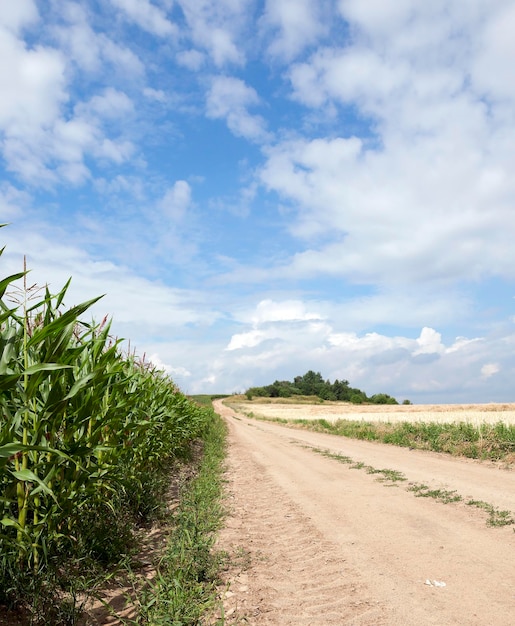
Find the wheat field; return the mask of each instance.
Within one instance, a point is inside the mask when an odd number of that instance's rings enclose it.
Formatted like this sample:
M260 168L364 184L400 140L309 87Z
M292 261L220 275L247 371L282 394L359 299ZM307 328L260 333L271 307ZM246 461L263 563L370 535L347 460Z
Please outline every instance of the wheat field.
M464 422L476 425L501 423L515 425L515 403L464 404L418 405L355 405L347 403L331 402L326 402L318 404L294 403L289 402L283 403L276 401L272 403L252 402L239 402L231 405L237 410L243 413L269 418L278 418L290 420L301 419L325 419L332 422L340 419L376 422L424 422L449 423Z

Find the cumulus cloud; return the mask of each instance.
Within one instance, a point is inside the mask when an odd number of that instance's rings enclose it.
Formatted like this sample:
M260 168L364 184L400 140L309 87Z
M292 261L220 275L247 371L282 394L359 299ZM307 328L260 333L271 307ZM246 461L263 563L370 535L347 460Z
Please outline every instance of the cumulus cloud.
M242 65L245 61L245 54L241 42L247 21L252 13L252 0L219 0L215 3L210 0L196 0L192 3L188 0L177 0L184 14L191 38L196 47L205 50L208 54L210 60L218 67L223 67L229 64Z
M261 116L249 114L248 107L260 105L260 99L256 91L242 80L238 78L227 76L217 76L212 79L210 90L207 94L207 116L216 119L225 119L229 128L236 136L243 137L252 141L262 141L268 138L265 121Z
M0 58L5 60L0 66L0 87L2 94L0 101L0 130L12 137L52 122L59 113L62 103L67 100L65 70L66 66L64 56L57 50L47 47L39 46L29 49L24 42L0 25Z
M464 14L461 3L419 3L408 0L392 3L343 0L338 7L351 29L351 37L341 46L321 46L306 60L289 69L293 98L323 115L329 106L346 112L350 106L362 116L368 130L360 136L283 140L266 149L266 162L259 174L262 184L291 209L289 226L291 234L306 241L306 247L291 258L291 273L298 277L331 274L359 282L387 284L478 279L491 275L514 277L515 251L505 226L514 222L508 207L515 191L508 145L515 141L513 118L507 107L513 96L508 64L512 42L506 34L515 16L515 11L504 2L477 2Z
M315 3L308 0L267 0L261 22L264 32L271 31L272 38L268 48L269 54L285 60L289 60L295 57L306 47L316 42L320 36L328 32L328 21L327 2L319 1Z
M164 11L147 0L111 0L111 3L119 9L131 20L144 30L152 34L162 37L176 35L178 31L177 26L168 20Z
M301 311L321 309L316 319L299 319L307 316L299 314L272 316L272 321L257 314L245 316L251 329L233 335L225 351L243 379L251 379L266 384L276 378L289 379L310 369L317 369L330 379L346 379L370 393L385 392L419 401L429 402L443 392L447 394L450 401L467 401L476 401L501 400L495 387L485 386L486 382L501 371L500 361L509 363L511 357L506 338L493 335L468 339L461 337L445 343L439 330L428 327L421 328L418 336L390 335L377 332L358 333L340 330L346 324L333 315L327 316L320 305L310 306L306 303ZM485 358L495 353L498 361L485 363ZM277 301L273 303L279 311L282 303ZM256 313L263 304L257 303ZM289 309L287 302L284 311Z
M264 332L256 330L254 330L244 333L238 333L233 335L226 349L228 351L241 349L242 348L250 348L259 345L263 340L266 336Z
M133 154L133 145L128 139L107 134L106 124L117 125L121 114L128 119L133 110L132 100L122 91L109 87L84 101L78 100L70 107L74 71L70 64L77 58L81 67L89 71L96 71L110 56L112 61L123 52L104 35L94 33L89 25L85 9L73 3L63 6L63 18L66 23L48 29L62 49L37 44L29 47L17 33L0 26L0 56L10 61L0 65L0 87L2 94L0 105L0 132L3 136L1 148L8 169L33 186L51 186L62 180L74 185L83 183L92 176L85 157L105 160L120 164ZM11 15L9 24L19 25L36 18L37 14L30 11L31 3L22 3L18 12L13 15L4 10L3 17Z
M22 28L37 21L39 17L37 7L34 0L19 0L16 2L5 2L0 5L0 25L14 33L18 33Z
M6 243L6 250L2 258L3 270L6 274L21 271L23 255L27 255L27 265L30 270L31 281L43 285L49 283L51 292L56 293L71 276L72 282L65 303L70 306L105 293L104 297L92 310L92 315L101 320L107 314L115 318L114 332L123 337L127 330L131 330L130 339L138 344L140 339L148 332L151 336L153 331L171 332L188 324L211 325L219 316L202 292L166 286L159 281L144 278L125 266L102 258L97 258L79 246L67 241L59 227L45 228L40 224L41 232L21 227L10 226L2 231L3 239ZM145 350L145 345L138 345L141 350Z
M163 198L160 200L159 205L165 216L174 222L182 221L184 218L191 203L191 189L189 184L186 181L180 180L175 182L173 186L167 190Z
M499 365L495 363L489 363L484 365L481 369L481 375L485 378L489 378L494 375L498 373L500 369Z
M10 184L6 182L0 184L0 211L1 221L6 220L11 220L20 217L23 209L30 201L29 195Z
M163 362L158 354L154 353L149 356L148 359L158 370L162 370L167 374L173 377L176 375L182 378L189 377L191 376L191 372L189 372L186 368L179 366L179 367L169 364Z
M144 95L147 99L152 100L159 102L166 102L167 98L165 93L163 90L147 87L142 90Z
M437 354L446 350L441 340L441 334L433 329L425 327L421 332L420 337L416 340L418 345L417 349L413 352L414 356L422 354Z
M226 350L230 351L254 347L270 339L279 339L288 323L295 326L297 330L301 327L308 333L318 332L319 322L323 322L323 317L320 313L308 309L302 301L292 300L274 301L270 299L266 299L259 302L254 310L242 313L239 317L241 321L252 322L253 329L247 332L234 334L231 338Z
M302 301L294 300L287 300L278 302L268 299L259 302L254 313L251 318L254 324L259 324L268 322L287 321L294 321L319 320L323 319L322 315L317 312L307 310L306 306Z
M206 58L204 54L197 50L192 49L182 51L177 54L177 60L179 64L193 71L197 71L201 69L205 62Z
M102 74L105 69L105 65L109 65L109 70L119 76L123 76L125 80L130 79L134 80L142 77L144 73L144 65L137 55L128 46L123 43L115 41L104 33L96 31L90 23L90 18L86 8L76 3L68 2L62 8L62 22L58 21L51 26L50 30L69 60L78 68L90 74Z

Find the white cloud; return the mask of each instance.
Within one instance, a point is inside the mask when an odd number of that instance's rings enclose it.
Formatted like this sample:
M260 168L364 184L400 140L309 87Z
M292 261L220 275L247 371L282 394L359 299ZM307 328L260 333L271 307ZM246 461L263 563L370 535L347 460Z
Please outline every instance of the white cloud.
M254 347L258 345L266 338L266 334L263 331L253 330L245 333L238 333L233 335L226 349L227 351L237 350L243 348L250 348Z
M31 24L37 22L39 16L36 4L33 0L18 0L15 2L4 2L0 3L0 25L8 29L14 33L18 33L23 27Z
M216 119L225 119L229 128L236 136L243 137L252 141L262 141L268 138L265 121L261 116L250 114L247 109L260 104L260 99L256 91L239 78L224 76L217 76L212 79L211 86L207 94L207 116Z
M94 96L89 102L79 102L74 110L74 114L67 119L61 117L57 111L53 111L53 120L49 119L46 124L39 120L32 120L34 125L20 128L11 122L4 145L4 152L10 168L26 180L35 185L50 183L63 179L72 184L79 184L90 177L90 172L84 161L87 155L117 163L125 162L133 153L134 147L131 142L123 139L112 139L106 136L103 127L105 121L118 120L121 113L128 117L132 110L132 102L125 94L109 88L101 95Z
M329 106L345 112L353 106L371 132L370 138L333 138L282 141L267 151L267 161L259 176L268 190L277 192L282 202L291 206L290 232L310 245L292 258L290 274L299 277L321 274L342 275L354 282L415 285L428 281L476 280L492 275L514 277L515 250L507 233L515 225L510 203L515 191L509 146L515 142L512 83L509 63L512 41L508 36L515 13L512 5L501 0L491 3L476 0L465 13L460 2L420 3L408 0L392 3L376 1L345 0L339 3L341 13L349 22L351 36L344 46L320 47L307 61L294 65L290 72L294 98L325 116Z
M269 54L288 60L292 59L302 51L305 47L315 43L319 37L327 32L329 25L327 19L327 3L319 1L315 3L310 0L267 0L264 13L261 19L261 25L266 30L271 29L274 37L268 47Z
M267 299L259 302L251 319L254 324L259 324L268 322L287 321L291 321L296 320L300 321L313 320L319 320L323 319L319 313L315 312L309 312L306 308L303 302L295 300L290 300L277 302Z
M305 333L318 333L320 328L325 327L322 314L308 309L301 300L288 300L276 301L269 299L260 301L253 310L241 312L238 316L240 323L252 323L253 329L243 333L237 333L232 336L226 350L230 351L255 347L267 340L274 339L280 339L290 324L296 327L295 333L300 325Z
M449 129L442 129L440 136L408 137L389 143L381 150L369 149L358 138L319 139L280 143L268 151L268 159L260 174L261 182L295 210L289 223L292 234L313 243L319 235L326 238L324 245L297 253L292 260L292 270L299 276L312 276L318 273L340 274L352 280L388 284L484 277L492 273L513 277L515 262L515 250L508 235L509 226L514 218L508 209L509 197L515 193L515 183L509 176L511 161L504 149L484 133L465 132L460 136ZM506 128L507 134L511 136L513 130ZM456 116L456 127L461 125Z
M206 58L204 54L197 50L192 49L190 50L185 50L177 54L177 60L179 64L193 71L197 71L201 69L205 62Z
M515 96L515 87L512 80L507 79L513 73L513 59L515 55L515 42L512 34L515 27L515 6L510 2L499 3L501 8L497 11L493 11L486 24L479 41L478 51L473 62L472 78L476 86L489 98L496 100L505 100L512 101Z
M11 136L16 136L52 122L59 113L62 103L67 100L65 70L65 59L59 51L47 47L37 46L28 50L25 43L0 26L0 60L0 90L2 94L0 101L0 130Z
M179 366L179 367L169 364L163 362L158 354L154 353L149 356L148 359L158 370L162 370L167 374L173 377L176 375L182 377L190 377L191 373L186 368Z
M0 183L0 221L1 223L21 217L23 208L29 203L29 197L27 193L19 190L7 182Z
M27 255L27 265L30 270L30 281L40 285L49 284L51 292L57 293L71 276L72 282L64 304L70 306L103 294L107 294L92 310L92 315L99 321L106 314L114 317L113 331L120 336L128 336L143 352L146 346L139 342L145 337L160 332L167 334L188 324L200 324L208 326L214 323L219 316L203 293L199 291L169 287L156 280L150 280L136 274L126 267L105 259L92 256L71 241L57 225L49 230L38 224L43 233L23 227L10 226L2 230L3 239L6 243L6 250L2 258L3 272L7 274L21 271L23 256Z
M359 333L342 330L346 324L333 309L332 315L319 313L320 320L299 320L299 314L271 316L276 320L271 321L256 314L247 314L243 317L251 328L233 335L222 360L217 366L218 371L237 369L239 380L250 380L249 385L267 384L276 379L289 379L310 369L323 372L324 377L331 379L346 379L369 393L388 392L401 400L406 397L418 402L430 402L444 394L452 401L476 401L507 400L497 388L484 382L501 371L503 361L512 372L511 357L513 335L500 335L469 339L459 337L450 342L443 342L441 332L429 327L422 328L417 338L373 332ZM323 310L324 306L305 303L301 310ZM487 362L494 353L497 363Z
M111 0L112 3L141 28L152 34L162 37L176 35L178 31L177 26L168 20L164 11L147 0Z
M165 216L174 222L178 222L184 219L191 204L191 187L186 181L180 180L175 182L173 186L167 190L164 196L159 203L160 208Z
M126 116L134 111L133 101L123 92L109 87L104 90L102 94L93 96L89 101L79 103L75 109L77 113L83 113L89 116L98 116L104 119L119 119L121 115Z
M166 102L167 98L165 92L162 90L155 89L153 88L147 87L143 89L143 95L149 99L159 102Z
M137 55L126 46L116 42L104 33L95 31L89 21L89 15L85 8L76 2L68 2L62 6L63 23L57 23L48 27L61 47L68 60L73 62L78 68L92 74L102 74L105 70L105 65L109 66L110 74L114 70L117 77L123 76L124 80L139 80L144 74L144 67Z
M178 0L190 29L191 38L196 47L206 50L211 61L218 67L223 67L228 64L242 65L245 60L245 55L240 44L246 24L252 12L253 0L219 0L215 3L211 0Z
M108 57L117 64L116 56L125 53L104 35L97 35L90 28L85 9L73 3L63 5L63 17L66 21L66 26L48 28L62 46L62 50L36 44L30 48L13 33L0 26L0 58L9 59L9 63L0 63L0 133L4 136L0 147L8 169L27 182L36 186L51 186L63 180L74 185L81 184L91 176L89 168L85 163L86 155L120 164L133 154L134 146L125 138L107 135L105 123L118 123L122 114L128 121L133 110L132 102L125 93L111 87L83 102L79 100L71 110L70 104L71 84L75 76L70 62L77 58L80 66L88 71L98 71ZM132 71L135 65L128 58Z
M489 378L496 374L500 372L500 368L498 364L494 363L489 363L484 365L481 369L481 375L485 378Z
M418 345L417 349L413 353L415 356L421 354L439 354L445 351L445 348L441 340L441 334L433 329L426 327L422 329L420 336L416 341Z

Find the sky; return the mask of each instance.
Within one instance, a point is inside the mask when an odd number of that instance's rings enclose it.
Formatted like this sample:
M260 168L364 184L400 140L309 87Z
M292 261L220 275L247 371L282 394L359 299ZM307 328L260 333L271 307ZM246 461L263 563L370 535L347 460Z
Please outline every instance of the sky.
M317 370L328 380L344 379L369 394L385 393L417 403L515 402L515 79L515 3L511 0L86 0L19 0L0 4L0 222L10 224L0 230L1 277L20 271L26 254L30 284L46 285L56 294L72 276L65 303L68 307L105 293L89 314L91 318L112 317L112 332L167 373L185 393L232 393Z

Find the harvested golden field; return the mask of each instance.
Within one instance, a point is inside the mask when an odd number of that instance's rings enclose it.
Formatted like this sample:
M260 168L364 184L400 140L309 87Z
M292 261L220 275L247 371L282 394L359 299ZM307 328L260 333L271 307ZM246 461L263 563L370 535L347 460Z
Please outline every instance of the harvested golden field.
M477 425L482 424L494 424L500 422L507 424L515 424L515 403L466 404L458 405L357 405L341 402L308 403L304 402L294 403L290 400L282 403L276 399L272 402L264 402L259 400L230 402L237 411L248 414L253 413L255 417L276 418L291 420L300 419L325 419L329 421L335 421L339 419L384 422L431 422L444 423L465 422Z

